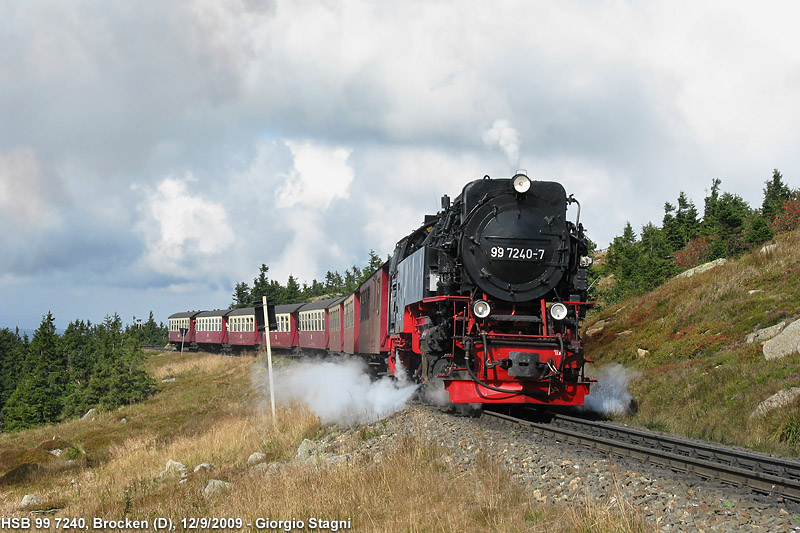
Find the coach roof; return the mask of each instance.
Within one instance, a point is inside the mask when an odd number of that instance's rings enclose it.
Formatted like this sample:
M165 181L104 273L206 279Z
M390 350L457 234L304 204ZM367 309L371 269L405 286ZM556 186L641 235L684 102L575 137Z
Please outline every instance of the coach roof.
M276 314L290 314L295 312L301 307L306 304L302 303L297 303L293 304L284 304L276 306L275 310Z
M254 315L255 311L254 307L248 307L244 308L239 308L231 310L228 316L239 316L246 315L244 316Z
M199 311L189 311L185 312L180 312L173 314L168 317L168 319L185 318L192 318L199 314L201 312Z
M226 309L224 310L219 310L205 311L198 314L197 317L210 317L227 316L230 312L230 310Z
M308 303L304 305L300 310L302 312L314 310L324 309L330 306L334 302L339 298L330 298L328 299L320 300Z

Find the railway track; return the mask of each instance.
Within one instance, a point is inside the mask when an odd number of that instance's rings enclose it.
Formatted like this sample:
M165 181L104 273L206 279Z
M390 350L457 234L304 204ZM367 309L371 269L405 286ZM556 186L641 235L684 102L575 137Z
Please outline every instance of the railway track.
M748 488L753 492L800 503L800 462L676 437L649 432L609 423L593 421L557 414L547 424L492 411L483 411L485 415L530 428L535 431L545 433L567 442L619 456L628 457L669 469L675 472L693 474L705 479L716 480L724 484Z

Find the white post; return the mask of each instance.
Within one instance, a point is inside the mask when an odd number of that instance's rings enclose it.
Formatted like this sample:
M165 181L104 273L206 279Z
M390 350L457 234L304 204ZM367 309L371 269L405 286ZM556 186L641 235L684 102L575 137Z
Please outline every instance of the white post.
M270 401L273 424L276 424L276 411L274 394L271 347L270 330L268 306L267 296L262 297L265 326L265 331L268 368L268 373L270 397Z

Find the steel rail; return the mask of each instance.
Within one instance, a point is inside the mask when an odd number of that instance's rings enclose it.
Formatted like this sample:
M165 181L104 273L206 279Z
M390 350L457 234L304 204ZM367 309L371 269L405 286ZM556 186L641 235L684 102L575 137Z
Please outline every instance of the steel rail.
M665 467L677 472L686 473L732 485L746 487L757 493L782 497L800 503L800 462L663 435L612 424L590 421L556 414L552 423L539 423L485 410L484 414L518 424L555 436L573 444Z

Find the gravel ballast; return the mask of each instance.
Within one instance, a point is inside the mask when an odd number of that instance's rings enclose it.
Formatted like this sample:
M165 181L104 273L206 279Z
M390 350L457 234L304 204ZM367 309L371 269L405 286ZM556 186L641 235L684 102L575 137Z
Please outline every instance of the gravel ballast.
M582 505L589 501L612 505L620 498L646 517L647 521L663 531L800 531L800 517L797 509L775 500L694 477L677 474L630 460L613 457L559 442L532 430L487 417L475 418L455 416L425 405L414 404L388 418L356 430L371 435L370 439L360 441L355 452L380 458L396 438L408 434L423 434L447 450L444 461L459 470L473 469L478 453L484 452L500 461L527 490L532 500L545 504ZM347 433L325 437L320 444L321 451L341 454L343 441L348 439Z

